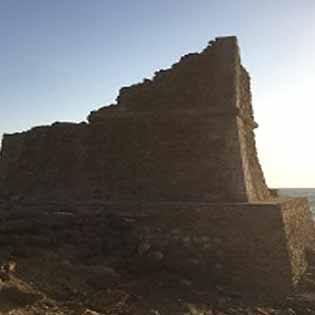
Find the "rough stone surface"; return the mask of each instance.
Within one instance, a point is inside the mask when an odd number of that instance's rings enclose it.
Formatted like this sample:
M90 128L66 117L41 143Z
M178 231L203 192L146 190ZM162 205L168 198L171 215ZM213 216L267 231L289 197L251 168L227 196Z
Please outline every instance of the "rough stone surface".
M241 292L258 292L262 295L284 295L298 283L307 267L305 256L306 250L313 243L314 229L305 199L277 199L275 193L268 190L256 153L254 130L257 126L253 118L249 75L240 62L239 49L235 37L217 38L203 52L185 56L170 69L160 71L150 80L121 89L116 104L90 113L87 124L55 123L51 126L36 127L26 132L4 136L0 158L0 194L13 209L4 220L8 220L0 228L0 234L10 236L1 238L4 248L11 247L14 256L26 256L37 248L54 247L59 244L78 247L78 255L91 262L98 257L114 257L117 265L122 265L132 273L141 273L165 270L184 275L186 283L208 287L227 285ZM89 280L96 287L103 287L102 281Z
M164 268L169 271L191 278L198 284L207 288L220 285L228 285L246 294L276 295L273 289L277 288L277 296L284 295L298 283L307 268L306 257L306 249L313 242L314 230L309 211L307 202L303 197L293 199L283 199L270 202L242 203L175 203L129 204L128 206L120 204L112 204L105 208L123 217L127 216L134 219L132 230L136 231L138 246L138 251L131 259L137 270L160 270ZM128 208L128 212L120 211Z
M43 196L47 199L63 202L68 199L76 200L82 198L87 200L96 199L114 201L129 200L162 201L253 201L271 198L257 159L253 129L256 125L253 119L248 73L241 65L236 37L218 39L199 54L191 54L184 57L170 69L156 73L154 78L121 90L117 100L117 105L103 108L88 115L89 124L56 123L47 127L38 127L24 133L4 136L2 147L0 170L0 186L2 191L34 198Z

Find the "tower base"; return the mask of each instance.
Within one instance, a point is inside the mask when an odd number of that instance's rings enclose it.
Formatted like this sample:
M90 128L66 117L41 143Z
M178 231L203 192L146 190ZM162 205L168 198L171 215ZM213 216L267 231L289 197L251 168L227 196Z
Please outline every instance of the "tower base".
M280 199L269 202L249 203L222 203L218 204L202 203L169 203L110 205L105 206L115 211L126 209L120 215L125 216L133 223L138 239L138 245L137 252L130 262L138 272L155 269L162 269L182 274L191 279L194 284L209 287L223 285L236 289L241 293L258 294L262 296L273 296L286 295L299 282L307 267L305 255L306 249L311 243L315 234L313 223L306 199L302 198L293 199Z

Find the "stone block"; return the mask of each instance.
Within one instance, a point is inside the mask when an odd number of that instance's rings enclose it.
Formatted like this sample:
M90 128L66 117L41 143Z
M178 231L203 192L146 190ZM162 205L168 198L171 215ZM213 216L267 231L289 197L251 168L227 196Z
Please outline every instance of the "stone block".
M245 295L249 294L276 297L283 296L289 293L296 285L303 275L307 267L305 255L307 246L311 244L314 233L314 225L311 219L307 202L303 197L293 199L279 199L275 201L251 203L170 203L137 205L132 203L127 207L130 215L137 219L135 226L139 239L139 244L146 244L146 251L141 252L142 261L146 266L138 265L138 269L149 270L166 269L191 279L196 286L212 288L216 286L225 286L235 289ZM148 266L150 260L146 258L156 252L160 253L160 260L150 261L156 266ZM126 205L110 205L112 209L126 209Z

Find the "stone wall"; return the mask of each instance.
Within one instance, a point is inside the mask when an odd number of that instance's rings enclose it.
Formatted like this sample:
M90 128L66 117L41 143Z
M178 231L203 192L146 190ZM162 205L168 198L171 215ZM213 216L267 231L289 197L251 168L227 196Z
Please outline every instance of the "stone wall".
M257 158L257 153L255 139L254 129L258 127L254 119L251 101L250 84L250 78L248 73L243 66L240 66L237 71L237 89L238 93L237 98L237 106L239 109L239 117L237 120L239 135L240 148L241 148L242 161L246 187L250 201L259 200L264 200L270 198L270 192L266 184L261 167Z
M116 115L109 115L103 125L80 125L37 128L21 136L5 137L4 152L9 152L6 141L11 145L17 137L19 145L13 147L8 155L8 165L3 173L7 177L3 179L9 191L16 191L23 196L30 193L34 196L42 196L58 200L70 197L75 200L83 196L88 199L113 200L145 200L158 201L163 200L202 201L243 200L247 198L242 184L241 161L236 136L236 122L233 116L213 117L209 114L188 113L182 112L166 116L157 114L145 113L141 114L127 113Z
M285 200L275 199L267 187L257 157L254 130L258 125L254 122L251 100L249 75L241 65L236 37L217 38L202 53L185 56L169 70L157 72L154 78L121 90L116 104L91 113L86 124L56 123L51 126L37 127L23 133L4 136L0 159L0 193L23 205L21 214L30 204L41 210L51 206L51 210L39 215L47 224L47 230L39 229L39 242L51 242L51 235L61 243L65 238L73 239L77 245L92 248L98 243L99 255L107 245L101 235L115 235L121 248L125 243L128 268L135 270L162 268L190 276L200 285L210 286L225 283L242 291L258 292L262 295L278 294L285 294L296 284L306 269L305 250L314 235L314 228L305 199ZM113 218L127 224L124 235L119 233L121 225L110 227ZM61 221L56 237L49 227L54 218ZM70 230L65 229L63 214L72 220ZM73 215L88 204L83 217ZM91 206L97 204L98 212L91 216ZM75 209L69 214L69 208Z
M0 229L2 252L10 256L19 257L39 255L43 249L48 247L59 252L62 249L76 255L78 259L92 262L95 258L106 259L111 262L111 266L132 274L144 276L154 273L165 272L184 278L189 281L191 289L211 290L215 288L226 288L229 294L233 294L277 299L284 296L294 288L307 268L306 249L313 243L314 227L310 217L306 200L302 198L294 199L283 199L272 202L242 203L159 202L105 202L97 204L84 204L80 202L62 207L57 204L27 204L22 202L2 205L2 218Z
M235 37L230 38L224 38L210 42L206 49L200 53L191 53L183 57L169 69L157 71L152 79L146 79L142 82L128 87L123 87L118 94L116 106L105 107L97 111L92 112L89 117L89 122L94 122L101 121L108 110L125 110L134 112L155 111L191 110L221 112L226 112L230 113L235 111L233 100L235 97L235 67L239 61L239 53Z
M218 39L210 44L203 52L185 56L170 69L161 71L155 74L154 78L121 90L116 105L104 108L90 114L88 124L55 124L51 126L34 128L24 133L4 136L0 164L0 191L27 197L58 200L64 202L77 199L171 201L239 201L262 200L270 198L256 154L253 129L255 125L252 112L248 74L240 64L239 50L235 37Z
M221 285L236 289L238 293L277 297L287 294L301 278L306 269L305 249L314 234L314 228L310 218L306 199L300 198L267 203L201 204L195 203L183 204L146 205L134 212L135 224L139 237L139 242L137 254L134 258L135 268L152 270L162 268L184 275L199 285L211 288Z
M48 199L57 192L66 193L66 188L74 181L77 174L73 173L79 160L80 152L80 146L78 140L84 125L70 124L57 124L47 127L37 127L27 132L19 134L5 135L3 139L0 168L1 180L1 191L6 193L26 196L35 194L40 195L45 195Z

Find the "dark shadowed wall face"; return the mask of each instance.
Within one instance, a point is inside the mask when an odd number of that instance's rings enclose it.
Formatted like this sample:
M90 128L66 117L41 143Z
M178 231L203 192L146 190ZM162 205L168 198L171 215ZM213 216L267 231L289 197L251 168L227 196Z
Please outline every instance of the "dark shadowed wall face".
M115 201L127 200L170 201L180 200L191 201L250 201L267 199L269 195L257 157L253 130L255 123L253 119L248 74L241 66L236 37L220 38L213 42L200 54L191 54L184 57L170 69L158 72L153 80L146 80L142 83L121 89L116 105L103 108L89 115L89 124L55 124L49 127L35 128L25 133L5 136L0 166L2 190L8 193L38 196L62 200L69 198L97 199Z

